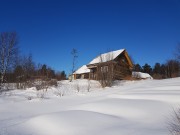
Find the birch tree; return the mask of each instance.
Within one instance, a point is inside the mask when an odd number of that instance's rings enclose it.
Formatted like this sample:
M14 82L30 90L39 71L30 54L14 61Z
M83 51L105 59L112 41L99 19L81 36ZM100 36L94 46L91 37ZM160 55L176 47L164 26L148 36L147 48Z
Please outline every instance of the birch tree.
M2 32L4 33L0 33L0 90L2 87L2 82L3 84L5 80L5 76L9 67L10 67L13 62L13 60L15 57L17 53L17 34L14 32Z

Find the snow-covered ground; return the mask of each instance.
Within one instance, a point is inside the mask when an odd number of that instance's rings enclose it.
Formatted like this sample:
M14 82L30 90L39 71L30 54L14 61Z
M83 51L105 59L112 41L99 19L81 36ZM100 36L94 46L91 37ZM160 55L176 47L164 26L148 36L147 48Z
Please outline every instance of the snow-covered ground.
M127 81L118 82L111 88L102 89L97 82L89 82L86 80L78 80L71 83L67 81L60 82L59 87L50 89L46 92L38 91L34 90L34 88L26 90L18 90L6 92L0 95L0 135L101 135L168 135L167 123L169 122L168 117L171 115L172 109L180 104L180 78L174 78L176 79L156 80ZM43 95L44 99L39 98ZM90 83L90 89L88 88Z

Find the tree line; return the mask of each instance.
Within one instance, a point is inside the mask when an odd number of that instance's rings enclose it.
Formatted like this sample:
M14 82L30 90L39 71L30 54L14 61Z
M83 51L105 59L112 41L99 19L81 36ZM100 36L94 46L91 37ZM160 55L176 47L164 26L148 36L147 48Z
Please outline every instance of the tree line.
M54 79L59 80L64 80L66 79L66 75L64 71L61 71L57 72L54 70L49 66L45 64L38 64L33 61L33 59L32 54L22 56L19 52L18 39L17 33L15 32L3 32L1 33L0 34L0 89L2 89L4 83L9 83L26 84L31 85L34 80L41 80L45 81ZM148 64L146 62L146 64L142 66L139 64L134 64L134 68L133 71L140 72L149 73L153 78L158 79L162 79L176 77L180 76L179 70L180 68L180 44L179 44L176 49L175 55L175 59L172 59L168 60L164 63L163 64L157 63L152 67ZM74 71L76 62L76 58L78 57L76 48L75 50L74 48L71 53L73 57L72 70L72 74Z
M180 62L176 59L169 59L171 60L167 60L165 63L161 64L157 62L152 68L149 64L146 63L146 64L142 66L139 64L135 64L134 67L133 71L140 72L148 73L149 74L155 79L163 79L170 78L179 77L180 75Z
M32 54L22 56L19 52L18 39L17 33L15 32L3 32L1 33L0 34L0 89L2 89L4 83L23 83L32 82L32 81L37 79L46 80L56 79L57 80L62 80L66 79L66 76L65 71L61 71L57 72L54 70L49 66L45 64L36 64L33 59Z

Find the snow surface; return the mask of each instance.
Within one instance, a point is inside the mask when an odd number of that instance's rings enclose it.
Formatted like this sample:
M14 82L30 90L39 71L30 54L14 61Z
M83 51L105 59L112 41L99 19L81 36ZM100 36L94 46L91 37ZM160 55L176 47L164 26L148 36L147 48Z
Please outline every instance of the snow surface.
M126 81L119 81L115 82L113 87L103 89L98 87L98 82L90 82L92 87L88 93L87 90L87 86L89 85L89 81L85 80L76 80L71 83L67 81L60 82L58 87L50 89L48 91L45 99L35 98L29 99L25 96L35 96L38 92L34 88L26 90L18 90L6 92L0 95L0 135L100 135L98 134L107 135L165 135L169 134L167 127L168 122L167 117L171 115L173 107L176 107L180 102L180 78L174 78L176 79L156 80ZM70 91L76 91L71 94L62 96L58 96L54 93L60 89ZM76 92L78 87L81 87L80 92Z
M136 72L132 72L132 77L138 78L141 79L153 79L148 73Z
M112 60L113 60L125 50L126 49L121 49L119 50L113 51L106 53L102 54L99 56L98 56L89 63L90 64L94 64L98 63L105 62Z
M89 70L86 65L84 65L81 67L72 74L76 74L89 73L90 72L90 68Z

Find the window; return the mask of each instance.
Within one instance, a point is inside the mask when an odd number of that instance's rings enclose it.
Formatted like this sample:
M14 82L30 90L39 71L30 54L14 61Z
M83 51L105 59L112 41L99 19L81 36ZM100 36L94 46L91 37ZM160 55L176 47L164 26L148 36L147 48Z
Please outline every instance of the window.
M101 72L105 72L104 73L108 72L108 66L104 66L102 67L101 68Z

